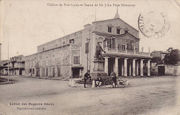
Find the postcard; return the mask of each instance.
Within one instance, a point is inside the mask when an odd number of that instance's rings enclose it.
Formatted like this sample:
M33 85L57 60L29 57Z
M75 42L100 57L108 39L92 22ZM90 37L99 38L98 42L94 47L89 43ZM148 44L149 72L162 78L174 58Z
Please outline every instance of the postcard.
M180 0L82 0L0 0L0 115L180 115L180 109L180 31Z

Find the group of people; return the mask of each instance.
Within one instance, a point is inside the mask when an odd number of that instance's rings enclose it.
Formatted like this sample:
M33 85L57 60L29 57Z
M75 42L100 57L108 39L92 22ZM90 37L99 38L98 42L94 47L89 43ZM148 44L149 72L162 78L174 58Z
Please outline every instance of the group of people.
M84 75L84 88L86 88L87 81L88 79L91 80L90 71L88 70ZM113 84L112 83L113 87L116 87L117 85L117 78L115 72L113 72L110 74ZM99 77L95 80L95 83L96 87L100 87L102 84L102 79L103 78Z

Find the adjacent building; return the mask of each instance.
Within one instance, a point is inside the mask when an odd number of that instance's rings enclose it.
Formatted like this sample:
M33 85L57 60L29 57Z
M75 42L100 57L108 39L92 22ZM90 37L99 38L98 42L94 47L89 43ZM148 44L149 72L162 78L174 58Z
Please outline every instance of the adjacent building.
M12 75L25 75L25 63L24 56L22 55L18 55L20 56L15 56L10 58L9 67L9 74Z
M166 75L180 75L180 62L177 62L177 64L166 64L165 61L165 56L171 53L169 52L171 51L153 51L151 54L152 58L151 65L151 74L157 76L157 75L161 76ZM173 49L171 48L167 49L169 50ZM180 55L178 57L179 59ZM178 53L179 55L180 53Z
M24 72L25 68L25 64L24 57L23 55L18 55L20 56L15 56L10 58L10 60L5 60L1 61L0 65L1 65L0 71L1 75L16 75L14 76L19 75L25 75L25 70Z
M8 64L9 60L3 60L1 61L0 62L0 75L8 75L8 70L7 72L8 68L7 70L8 67Z
M37 47L37 53L30 55L25 57L25 73L27 76L42 77L58 77L67 78L67 79L71 77L75 78L80 77L88 70L90 70L90 72L94 72L96 67L95 66L94 59L96 51L96 47L97 43L101 44L102 49L104 49L106 53L102 53L103 59L103 66L100 71L104 72L108 75L113 71L120 76L150 76L151 57L149 52L139 52L139 34L138 30L128 24L120 18L118 12L117 12L114 18L106 20L92 22L92 24L86 24L82 30L73 33L65 36L43 44Z

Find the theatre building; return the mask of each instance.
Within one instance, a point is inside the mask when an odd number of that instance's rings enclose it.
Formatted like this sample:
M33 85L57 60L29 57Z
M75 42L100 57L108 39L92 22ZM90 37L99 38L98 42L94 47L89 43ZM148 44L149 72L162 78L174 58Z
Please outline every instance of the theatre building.
M73 33L65 36L43 44L37 47L37 53L25 57L25 70L27 76L42 77L54 77L65 78L67 79L71 77L75 78L80 77L89 69L91 73L96 72L103 72L109 75L113 71L119 76L150 76L151 61L151 57L149 52L139 52L139 43L140 39L138 30L128 24L120 18L118 12L117 12L114 18L100 21L95 21L90 24L86 24L82 30ZM96 64L95 59L97 47L98 42L106 53L102 53L101 64Z

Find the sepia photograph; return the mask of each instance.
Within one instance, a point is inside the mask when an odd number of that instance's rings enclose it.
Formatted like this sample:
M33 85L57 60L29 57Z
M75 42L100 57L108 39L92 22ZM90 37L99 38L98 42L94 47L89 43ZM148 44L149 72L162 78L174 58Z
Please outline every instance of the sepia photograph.
M180 0L84 0L0 0L0 115L180 115L180 20Z

